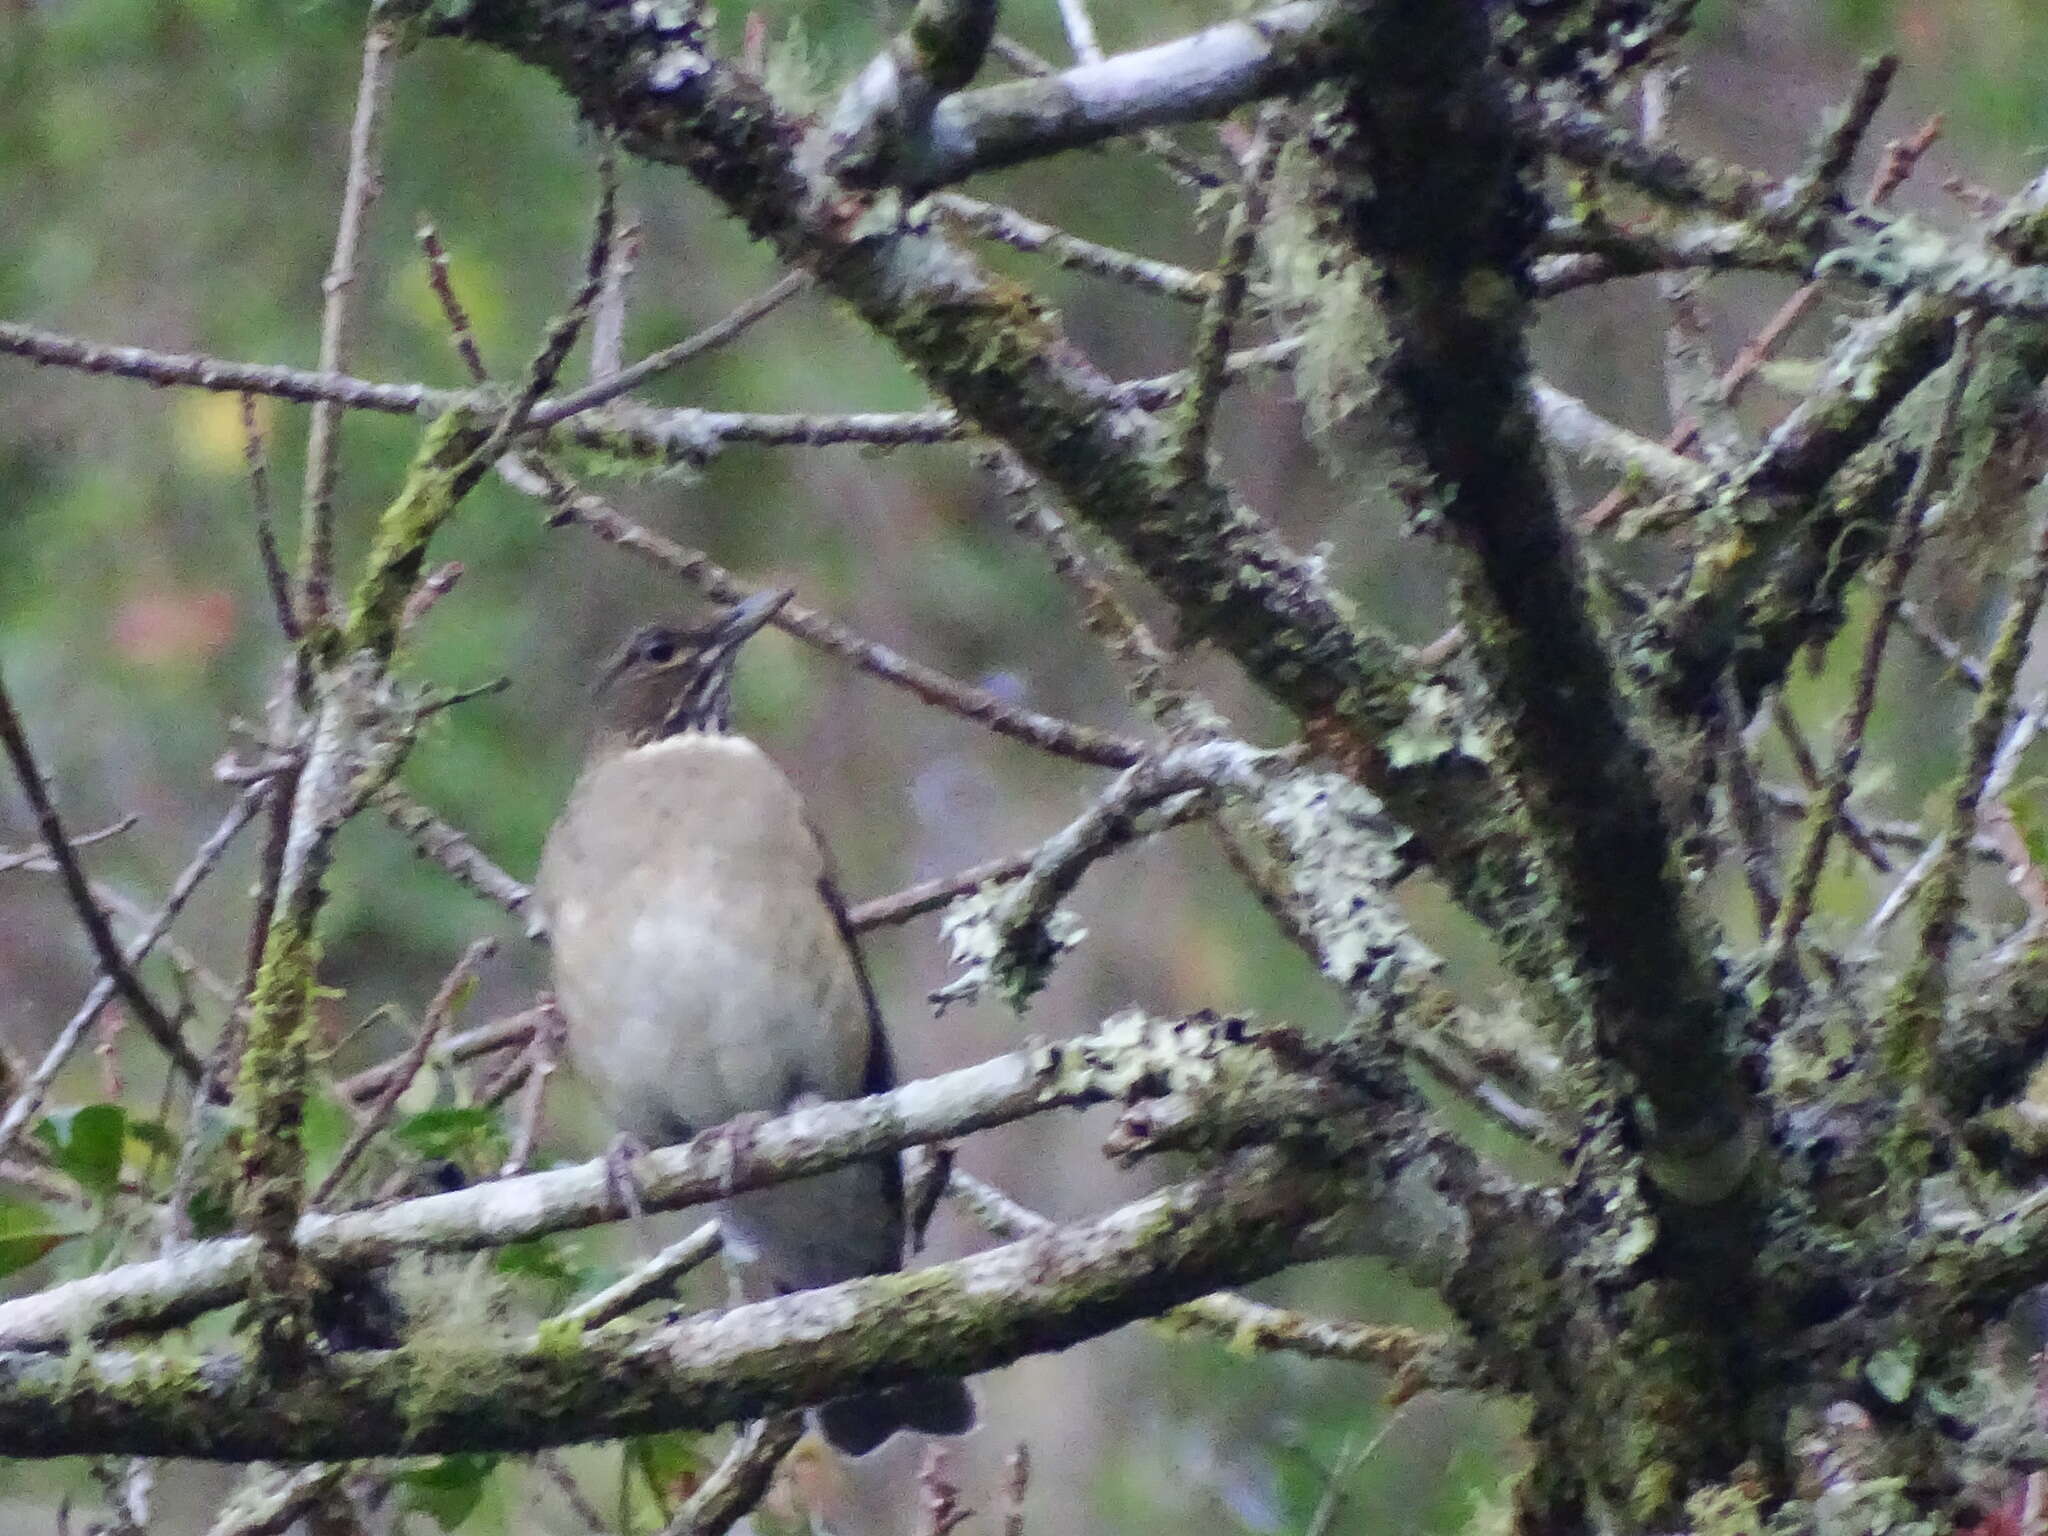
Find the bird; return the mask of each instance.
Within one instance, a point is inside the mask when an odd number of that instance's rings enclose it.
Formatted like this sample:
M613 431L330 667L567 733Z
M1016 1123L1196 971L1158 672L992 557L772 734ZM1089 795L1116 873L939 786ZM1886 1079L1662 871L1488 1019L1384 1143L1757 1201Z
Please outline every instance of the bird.
M645 1145L672 1143L741 1115L881 1092L895 1085L888 1039L825 845L796 786L757 744L731 727L732 680L741 647L781 611L791 592L766 590L693 625L654 624L634 631L602 671L584 765L545 843L535 883L570 1060L627 1137ZM720 1228L742 1269L780 1295L901 1268L905 1203L899 1159L893 1153L807 1179L734 1195L719 1205ZM936 1376L824 1403L812 1418L830 1445L863 1456L900 1430L955 1436L973 1428L976 1408L964 1381Z

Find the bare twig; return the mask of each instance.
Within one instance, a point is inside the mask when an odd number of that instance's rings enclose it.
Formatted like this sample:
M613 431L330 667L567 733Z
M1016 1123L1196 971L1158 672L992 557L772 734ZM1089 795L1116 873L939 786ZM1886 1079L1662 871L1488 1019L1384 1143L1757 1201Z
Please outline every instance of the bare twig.
M0 740L35 818L44 847L55 862L72 905L89 940L101 969L106 994L89 1014L81 1015L87 1025L108 996L118 995L143 1028L181 1071L195 1082L203 1072L203 1064L143 986L117 942L79 864L5 684L0 679ZM0 1130L0 1152L4 1150L10 1136ZM94 986L94 996L101 994L101 985Z
M1774 693L1767 707L1773 724L1778 731L1809 798L1800 800L1801 812L1810 812L1813 804L1811 797L1820 793L1823 780L1818 764L1799 724L1781 693ZM1840 825L1846 841L1880 873L1890 873L1892 864L1880 845L1884 840L1866 827L1865 821L1845 806L1841 813ZM1924 844L1925 839L1915 836L1911 845L1917 849ZM1790 803L1780 796L1778 801L1781 811Z
M1057 908L1093 863L1128 845L1149 829L1142 814L1181 795L1241 791L1256 784L1273 758L1242 743L1228 740L1201 742L1173 749L1134 765L1105 789L1085 812L1039 847L1025 873L993 896L985 914L969 914L974 932L956 927L951 934L956 954L967 962L961 975L929 995L941 1008L992 987L1019 1008L1044 985L1051 963L1068 943L1055 932Z
M995 449L981 457L1000 490L1018 505L1012 523L1043 546L1054 570L1080 597L1084 623L1120 666L1131 698L1179 741L1222 733L1227 725L1220 713L1203 697L1170 683L1173 657L1124 600L1106 573L1100 570L1060 512L1049 489L1009 449Z
M1227 226L1215 287L1206 304L1192 355L1192 384L1176 415L1173 472L1187 481L1207 474L1207 452L1216 404L1226 377L1231 337L1250 284L1252 260L1267 211L1271 180L1282 140L1277 121L1267 113L1245 159L1246 171L1242 191Z
M471 381L482 383L488 376L469 313L455 291L447 253L436 228L430 223L421 223L415 235L426 259L429 284L449 330L451 341Z
M240 411L244 440L244 458L249 478L259 556L275 616L286 639L296 645L302 631L292 597L290 578L277 545L269 481L268 458L253 395L245 393L240 396Z
M1058 265L1120 282L1182 302L1203 304L1218 291L1217 277L1078 238L1054 226L1011 209L962 194L946 193L933 198L934 205L969 230L1022 251L1044 254Z
M1788 986L1797 979L1792 949L1809 915L1832 838L1852 789L1888 640L1908 577L1920 551L1928 510L1955 451L1955 428L1974 353L1977 328L1966 320L1957 321L1959 336L1941 409L1897 516L1878 587L1878 605L1860 657L1851 702L1840 727L1835 761L1822 790L1766 948L1766 962Z
M1736 837L1743 874L1756 908L1760 932L1768 933L1776 919L1781 899L1777 881L1778 865L1771 824L1744 734L1735 723L1741 718L1730 687L1723 690L1730 697L1719 716L1720 752L1728 789L1729 820Z
M56 871L59 865L46 844L0 853L0 874L25 869ZM70 837L70 847L74 850L91 846L114 838L132 829L140 820L139 816L129 814L101 829Z
M642 231L638 222L629 219L623 226L612 250L592 315L588 375L593 382L616 375L622 368L629 290L639 262Z
M1058 10L1070 44L1078 61L1085 64L1099 63L1105 56L1097 40L1092 19L1085 0L1058 0Z
M531 899L531 889L498 867L460 830L393 784L373 795L371 803L391 824L411 841L419 855L440 866L461 885L514 915L524 915Z
M1180 1306L1164 1320L1169 1324L1196 1327L1242 1345L1319 1358L1337 1359L1408 1373L1438 1385L1455 1385L1461 1371L1448 1340L1404 1328L1320 1319L1260 1303L1231 1292L1217 1292ZM956 1167L951 1172L949 1192L977 1222L998 1237L1013 1238L1052 1228L1055 1223L994 1185Z
M231 840L252 817L270 791L261 785L248 788L174 881L157 916L131 944L124 958L131 967L146 958L206 875L217 865ZM67 1022L37 1068L0 1115L0 1157L4 1155L29 1119L36 1113L58 1072L117 988L110 974L103 974L76 1013ZM188 1074L196 1084L205 1082L204 1066ZM0 691L0 710L5 708L4 691Z
M773 624L813 647L844 658L863 671L908 690L923 701L1050 753L1102 766L1127 767L1138 760L1143 750L1136 742L1006 703L986 690L968 686L859 635L794 600L777 611ZM693 583L716 601L731 603L747 597L750 590L701 551L688 549L631 522L599 498L581 492L555 504L554 521L587 527L601 538ZM532 480L509 476L523 490L542 491Z
M974 1510L962 1502L960 1489L950 1476L949 1459L943 1447L932 1444L925 1447L917 1474L921 1518L918 1527L918 1536L948 1536L974 1515Z
M1823 283L1811 280L1793 292L1749 342L1737 354L1719 380L1719 396L1729 406L1736 404L1750 381L1805 316L1817 305L1825 290ZM1906 139L1890 141L1868 191L1871 206L1883 207L1910 175L1940 133L1941 118L1931 116L1916 133ZM1605 527L1629 509L1633 499L1629 486L1619 486L1581 517L1580 527L1589 530ZM1686 419L1677 424L1662 445L1670 451L1684 453L1698 440L1699 424Z
M529 1046L537 1029L545 1024L545 1007L534 1007L448 1037L433 1054L434 1059L452 1064L465 1062L502 1051L520 1051ZM405 1052L396 1057L360 1071L337 1085L341 1095L350 1104L363 1104L375 1099L396 1074L404 1070Z
M777 1467L802 1436L805 1425L803 1414L790 1413L753 1421L742 1432L727 1455L662 1532L660 1536L721 1536L757 1505L766 1492Z
M1948 844L1947 832L1931 838L1920 837L1911 846L1917 846L1920 854L1866 921L1860 936L1865 942L1873 941L1905 908L1939 866ZM2048 720L2048 693L2037 694L2017 717L1999 747L1982 792L1986 799L1998 798L2007 792L2023 755ZM1971 838L1970 851L1979 858L2000 861L2004 858L1996 844L1981 835Z
M718 1222L712 1221L702 1224L684 1238L668 1246L627 1275L559 1314L564 1321L574 1321L587 1328L596 1328L654 1300L671 1294L676 1281L717 1255L723 1246Z
M344 364L352 317L351 299L365 223L381 187L378 140L396 52L396 35L390 27L373 19L366 33L336 240L325 280L318 367L322 373L335 374ZM304 625L320 624L329 619L333 573L333 500L338 465L336 451L341 415L338 405L320 401L312 411L304 483L300 556Z
M2048 517L2041 518L2026 571L2012 595L1986 659L1985 680L1967 730L1965 756L1955 782L1944 837L1932 854L1934 863L1919 905L1920 927L1913 960L1897 984L1885 1013L1888 1060L1908 1075L1909 1085L1923 1100L1935 1091L1933 1042L1939 1030L1947 991L1950 953L1962 918L1967 847L1977 833L1979 804L2004 792L1999 782L2001 761L2017 762L2017 751L2008 755L2007 741L2020 736L2020 726L2007 727L2014 689L2032 645L2034 630L2048 595Z
M548 1087L558 1067L564 1041L562 1023L554 1010L543 1010L543 1017L525 1054L527 1073L523 1088L524 1093L507 1156L497 1172L500 1178L511 1177L526 1171L531 1164L539 1135L539 1127Z
M1787 186L1787 203L1794 207L1815 207L1836 195L1890 90L1899 65L1897 55L1881 54L1866 62L1853 91L1825 129L1809 166L1805 167Z
M420 383L383 383L342 375L125 346L109 346L28 326L0 321L0 352L45 365L132 379L159 386L254 394L299 402L331 402L343 408L422 418L463 411L482 421L499 420L504 403L472 390L435 389ZM787 448L855 444L889 447L950 442L964 434L960 418L950 410L849 413L769 413L617 407L597 420L570 420L546 433L553 441L596 449L610 455L665 465L700 465L734 442ZM552 402L542 401L536 411L552 410Z
M807 288L811 281L810 274L799 271L785 274L770 287L712 325L671 346L650 354L633 364L596 379L586 387L535 409L528 424L536 428L550 427L630 393L645 382L736 339L758 321Z
M1983 684L1983 667L1981 662L1969 655L1959 643L1941 631L1933 618L1911 599L1902 599L1898 609L1898 622L1926 650L1949 667L1958 681L1970 692L1979 692Z
M922 881L891 894L866 901L849 909L848 922L855 932L896 925L945 907L954 899L989 884L1015 879L1030 868L1040 849L1033 847L1004 857L988 860L950 875ZM1162 829L1198 819L1205 813L1199 801L1173 802L1161 808L1156 823Z
M413 1042L369 1106L367 1112L308 1201L307 1209L318 1209L333 1196L364 1151L388 1123L400 1099L424 1065L437 1037L468 995L479 966L495 952L495 940L483 939L473 942L444 979L430 1003Z
M564 314L552 323L527 371L521 389L473 457L475 477L487 472L508 445L527 428L535 411L554 384L587 323L604 284L616 231L618 172L616 152L608 141L598 159L599 197L592 219L581 282Z

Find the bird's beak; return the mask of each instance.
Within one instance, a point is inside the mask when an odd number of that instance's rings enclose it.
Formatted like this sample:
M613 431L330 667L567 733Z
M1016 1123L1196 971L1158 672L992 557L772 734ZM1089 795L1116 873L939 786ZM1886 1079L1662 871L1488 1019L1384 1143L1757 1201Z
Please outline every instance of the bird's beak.
M772 620L793 595L793 589L781 588L756 593L731 608L720 623L717 636L721 650L734 650Z

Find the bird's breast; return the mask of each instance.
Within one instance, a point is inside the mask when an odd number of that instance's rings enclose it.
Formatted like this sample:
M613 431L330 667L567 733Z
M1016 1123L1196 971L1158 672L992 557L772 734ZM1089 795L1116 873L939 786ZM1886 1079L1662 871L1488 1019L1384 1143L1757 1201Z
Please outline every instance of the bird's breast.
M835 916L819 893L826 862L794 788L769 759L744 738L690 734L636 749L589 768L548 840L537 888L550 934L556 986L575 1063L628 1132L659 1141L748 1112L778 1110L798 1096L847 1097L861 1092L870 1032L865 996Z

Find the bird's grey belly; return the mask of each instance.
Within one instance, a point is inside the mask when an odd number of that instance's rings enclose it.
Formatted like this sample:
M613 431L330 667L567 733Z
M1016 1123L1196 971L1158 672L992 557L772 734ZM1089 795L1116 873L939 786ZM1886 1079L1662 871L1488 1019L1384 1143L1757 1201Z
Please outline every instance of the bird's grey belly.
M806 976L774 935L735 932L718 904L673 891L630 918L609 911L602 926L626 934L624 943L589 944L590 919L572 911L557 916L555 963L561 1002L579 1026L571 1034L572 1057L624 1129L646 1140L671 1140L746 1113L779 1110L805 1092L833 1098L859 1092L859 1083L837 1081L827 991Z
M571 1059L622 1130L650 1145L666 1144L748 1113L780 1111L801 1098L849 1098L863 1091L858 1058L847 1050L849 1026L865 1035L865 1006L843 951L819 949L813 912L792 913L792 922L715 897L700 886L636 904L640 916L567 906L549 915L560 1004L577 1026L569 1032ZM720 1214L741 1258L756 1259L778 1289L802 1289L896 1268L900 1262L900 1209L891 1168L871 1162L807 1180L739 1195L723 1203ZM598 930L626 936L622 944L591 943Z

